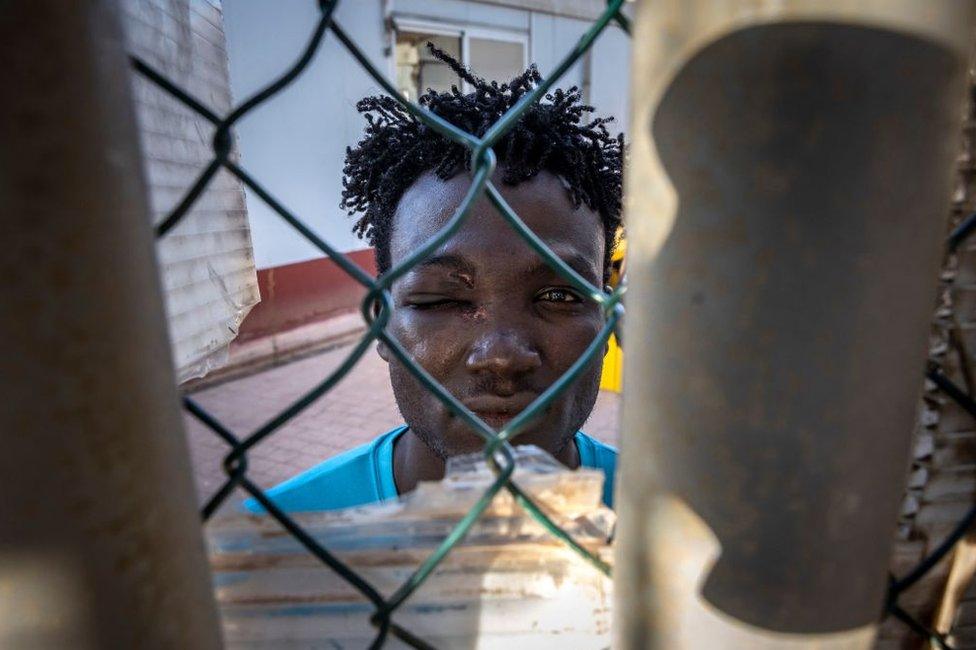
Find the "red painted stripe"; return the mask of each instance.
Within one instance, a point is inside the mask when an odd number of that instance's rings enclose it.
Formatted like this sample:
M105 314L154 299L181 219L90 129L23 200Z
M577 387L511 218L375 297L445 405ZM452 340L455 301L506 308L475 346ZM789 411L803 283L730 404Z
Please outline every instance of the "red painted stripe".
M331 259L323 258L258 270L257 274L261 302L254 307L242 323L237 341L242 342L273 334L358 309L366 290L337 266ZM375 277L376 272L373 248L345 253L355 263Z

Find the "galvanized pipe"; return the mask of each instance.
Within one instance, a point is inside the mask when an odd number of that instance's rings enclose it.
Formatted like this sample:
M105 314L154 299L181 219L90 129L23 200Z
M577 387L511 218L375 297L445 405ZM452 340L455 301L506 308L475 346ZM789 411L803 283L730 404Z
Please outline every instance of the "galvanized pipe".
M634 31L632 152L626 183L629 281L622 463L617 500L620 516L616 569L617 642L621 648L868 648L882 608L893 531L904 482L937 280L974 18L974 2L691 0L648 0L637 7Z
M13 0L0 10L0 143L0 275L0 342L0 541L0 648L217 648L221 645L176 395L130 95L127 64L114 3Z

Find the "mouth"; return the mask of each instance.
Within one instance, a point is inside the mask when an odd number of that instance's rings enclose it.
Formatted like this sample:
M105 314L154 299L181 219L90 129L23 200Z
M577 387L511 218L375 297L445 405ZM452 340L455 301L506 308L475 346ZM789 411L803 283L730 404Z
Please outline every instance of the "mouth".
M491 412L473 411L477 416L493 429L498 430L502 428L515 417L515 414L495 412Z
M526 392L507 397L489 395L463 400L464 405L493 429L498 430L506 425L528 407L537 396L533 393Z

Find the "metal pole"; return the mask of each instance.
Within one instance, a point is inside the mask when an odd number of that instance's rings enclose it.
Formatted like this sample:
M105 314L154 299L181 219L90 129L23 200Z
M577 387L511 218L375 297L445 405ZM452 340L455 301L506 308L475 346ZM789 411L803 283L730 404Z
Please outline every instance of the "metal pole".
M0 342L0 527L0 648L218 648L221 644L175 390L130 97L125 54L114 3L13 0L0 10L0 143Z
M974 2L655 0L638 5L634 28L632 152L627 182L629 292L616 580L617 642L622 648L868 648L883 604L890 548L909 457L909 445L924 364L965 88L966 56L974 24Z

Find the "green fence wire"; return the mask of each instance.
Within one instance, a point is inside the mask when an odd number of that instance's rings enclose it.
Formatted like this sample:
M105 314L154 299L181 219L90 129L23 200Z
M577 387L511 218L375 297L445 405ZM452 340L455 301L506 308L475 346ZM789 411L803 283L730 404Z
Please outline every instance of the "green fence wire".
M300 57L283 74L222 117L136 56L130 59L135 70L216 127L212 143L214 156L169 215L156 226L156 237L164 237L186 215L221 167L229 171L285 221L368 291L360 307L368 329L339 367L314 387L249 435L240 438L189 396L183 399L185 409L232 448L222 463L228 478L201 509L205 522L238 486L247 492L303 546L365 596L376 608L370 620L377 630L371 647L379 648L391 634L416 649L433 647L393 621L394 613L462 539L500 491L507 490L528 513L593 567L610 577L610 566L578 543L546 515L544 511L510 479L515 468L511 441L598 357L622 318L623 285L609 294L585 280L558 257L523 222L489 180L496 161L492 147L534 102L540 101L559 78L586 53L612 20L630 34L630 20L620 11L625 0L608 0L606 7L572 49L534 89L525 95L481 138L460 129L417 104L405 100L333 18L339 0L319 0L320 17ZM453 528L439 546L390 597L384 597L368 582L321 545L247 477L248 452L339 383L375 341L383 341L408 370L452 412L485 439L484 455L496 477L474 506ZM375 279L317 235L230 157L233 140L230 131L238 120L289 85L308 67L329 31L382 88L416 119L471 151L473 181L463 201L447 224L411 256ZM602 309L605 321L601 331L569 369L520 414L495 432L427 373L386 330L392 308L390 290L392 283L426 258L461 228L475 200L484 193L510 226L549 266ZM947 541L903 580L893 580L884 612L902 620L921 635L948 649L945 639L921 625L898 606L897 597L943 557L976 519L975 508ZM949 395L976 414L976 403L958 389ZM939 381L952 383L942 375Z

